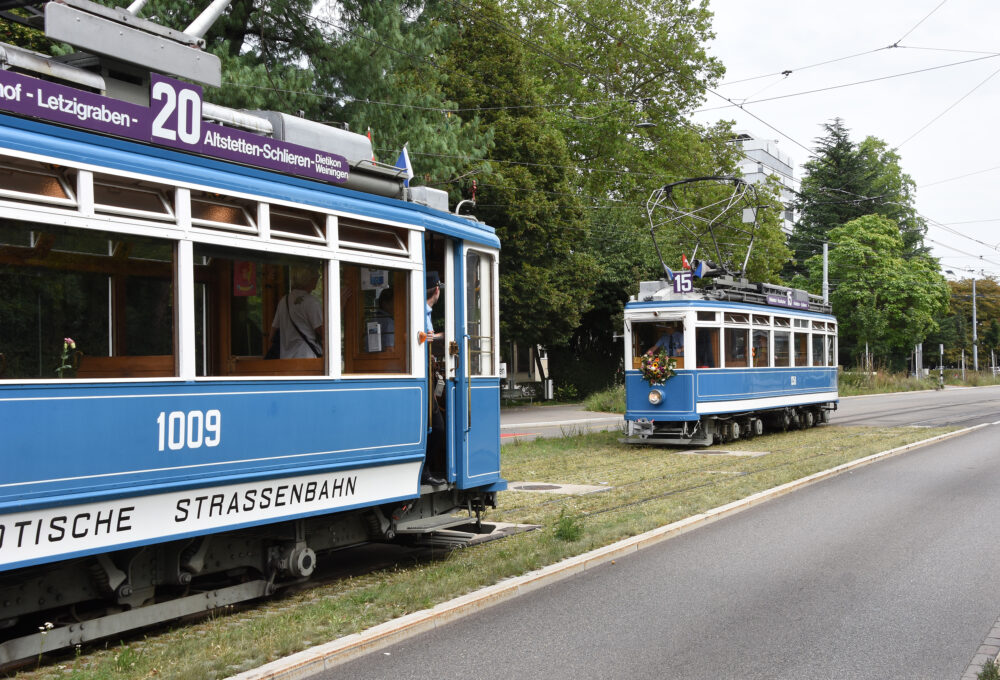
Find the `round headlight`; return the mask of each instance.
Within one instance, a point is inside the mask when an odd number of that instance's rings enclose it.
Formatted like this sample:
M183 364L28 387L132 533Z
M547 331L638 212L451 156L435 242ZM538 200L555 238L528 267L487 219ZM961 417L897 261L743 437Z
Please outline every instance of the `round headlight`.
M648 397L649 403L653 405L657 405L662 402L663 396L661 392L656 389L652 389L649 393Z

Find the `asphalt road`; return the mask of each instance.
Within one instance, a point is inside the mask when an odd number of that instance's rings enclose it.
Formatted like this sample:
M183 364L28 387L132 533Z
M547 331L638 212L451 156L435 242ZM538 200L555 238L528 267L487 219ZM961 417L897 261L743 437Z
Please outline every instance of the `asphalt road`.
M814 485L597 568L326 672L321 678L635 678L718 679L851 678L960 678L1000 613L1000 430L995 424L966 435L925 447ZM845 400L833 423L926 425L1000 421L1000 390L991 388L905 395L900 402L888 397Z
M954 425L968 426L1000 419L1000 386L973 388L947 388L941 391L912 392L844 398L840 400L838 411L833 413L831 423L837 425L920 426L928 427Z

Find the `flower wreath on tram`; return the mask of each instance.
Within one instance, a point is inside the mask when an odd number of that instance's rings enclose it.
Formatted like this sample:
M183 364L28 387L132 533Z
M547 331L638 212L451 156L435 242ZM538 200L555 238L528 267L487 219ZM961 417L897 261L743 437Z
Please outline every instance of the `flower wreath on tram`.
M661 349L655 352L643 354L640 367L642 377L652 385L660 385L675 374L677 363L675 359L669 357L665 349Z

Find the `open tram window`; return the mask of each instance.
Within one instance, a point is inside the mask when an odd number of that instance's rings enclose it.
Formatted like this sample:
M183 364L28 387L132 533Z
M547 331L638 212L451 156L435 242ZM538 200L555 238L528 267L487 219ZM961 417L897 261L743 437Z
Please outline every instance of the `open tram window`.
M197 374L203 376L227 376L324 375L325 288L323 278L325 264L323 260L197 244L194 248L195 275L196 339L198 343L196 358ZM280 327L273 359L265 358L274 340L274 326Z
M826 365L826 350L825 346L827 337L823 334L819 333L814 333L812 336L812 355L811 360L813 366L822 366Z
M752 365L755 367L767 367L770 365L769 346L769 331L755 328L752 332Z
M77 202L74 190L75 178L67 169L49 164L8 157L0 157L0 197L15 200L40 203L65 207L75 207Z
M696 360L698 368L715 368L719 367L719 328L700 327L696 329Z
M493 257L469 250L466 255L466 320L468 328L470 374L474 376L491 375L493 371L494 337L493 326Z
M790 332L774 330L774 366L779 367L786 367L790 366L791 348ZM775 322L779 321L776 317Z
M684 324L681 319L664 321L648 322L632 322L632 368L636 369L640 368L643 355L652 352L657 352L662 349L666 351L668 356L674 359L678 368L684 368Z
M725 367L746 367L749 365L748 360L748 329L742 328L725 328Z
M166 377L175 376L174 345L174 244L168 241L113 233L7 221L0 223L0 290L5 291L0 302L0 346L2 378L15 379ZM64 339L71 339L76 346L64 352Z
M794 366L808 366L808 333L794 332L793 336Z
M340 270L341 284L341 326L343 373L348 374L385 373L409 373L409 343L408 339L409 319L409 271L343 263Z
M173 189L146 182L96 174L93 179L94 205L95 213L117 214L148 219L163 220L174 220L173 201Z

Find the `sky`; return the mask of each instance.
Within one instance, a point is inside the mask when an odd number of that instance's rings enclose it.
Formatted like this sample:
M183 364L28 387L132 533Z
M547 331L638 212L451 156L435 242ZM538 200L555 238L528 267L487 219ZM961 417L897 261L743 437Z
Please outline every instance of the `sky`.
M1000 87L1000 0L757 0L710 0L716 37L708 50L727 67L725 78L713 91L743 106L743 111L712 93L693 118L701 123L725 119L761 138L778 140L778 149L792 158L797 179L823 131L822 124L840 116L856 143L871 135L883 139L900 154L902 168L916 182L915 208L930 223L925 240L943 267L962 278L1000 275Z

